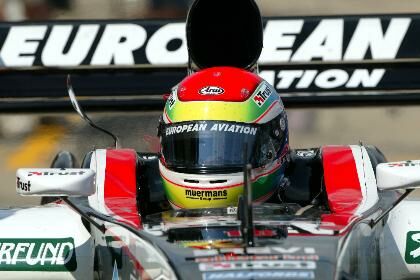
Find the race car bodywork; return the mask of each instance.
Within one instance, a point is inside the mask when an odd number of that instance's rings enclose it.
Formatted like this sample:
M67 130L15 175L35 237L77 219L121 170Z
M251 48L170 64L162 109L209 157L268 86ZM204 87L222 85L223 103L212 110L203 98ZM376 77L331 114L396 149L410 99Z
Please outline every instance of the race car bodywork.
M93 238L81 222L79 215L63 204L52 204L42 207L36 207L21 209L1 209L0 214L0 227L3 229L0 234L0 248L1 254L0 271L1 279L92 279L94 270L93 252L94 246Z
M26 209L4 209L0 213L0 279L91 279L292 279L399 279L420 277L420 203L403 198L420 183L419 161L388 163L378 149L363 144L347 146L324 146L316 149L292 150L286 176L290 180L277 195L264 204L250 205L244 202L229 208L171 210L165 197L158 166L158 155L141 153L131 149L120 149L115 137L115 149L96 149L87 154L81 166L75 166L70 153L60 153L53 162L52 169L18 169L16 189L21 195L41 195L52 203ZM246 30L237 36L238 43L225 57L218 47L209 60L205 51L191 55L194 61L188 61L182 23L154 22L112 22L100 21L93 24L69 22L62 24L51 22L28 26L24 24L0 24L0 38L4 39L0 55L6 69L0 78L0 96L14 99L1 100L0 109L7 111L59 111L70 108L62 95L65 73L76 74L77 87L82 88L83 104L97 110L150 110L162 107L162 100L154 98L185 75L188 62L188 72L198 71L200 66L209 67L221 57L251 71L257 71L256 63L262 43L257 36L253 38L255 45L241 46L249 41ZM287 107L395 104L419 104L418 65L417 30L419 18L416 14L332 18L279 18L264 20L266 47L261 56L261 74L280 91ZM236 22L237 31L249 24L248 19L259 20L259 16L249 17L235 10L226 12L218 19L216 28L200 35L213 37L211 47L220 46L229 36L215 38L230 22ZM221 0L203 10L210 14L237 6ZM213 199L213 193L194 190L191 182L191 189L185 189L191 199ZM181 47L174 49L168 47L173 40L181 40ZM92 125L75 101L73 95L72 100L78 112ZM54 45L69 46L69 51L60 53ZM25 53L19 47L31 44L32 53ZM199 31L188 24L187 37ZM82 42L83 52L70 51ZM162 66L182 63L182 69ZM31 79L37 83L21 83L21 79ZM78 44L67 44L66 35L68 40L78 40ZM48 91L42 78L49 78ZM253 174L244 169L244 175L252 178ZM203 23L198 15L196 27ZM205 48L198 39L198 49ZM250 220L244 212L253 213ZM246 1L253 10L253 1ZM231 57L238 54L238 62ZM248 49L250 53L236 51ZM363 67L358 62L365 59ZM108 48L110 42L115 48Z
M78 217L74 210L89 220L73 218L76 227L48 225L58 231L57 235L39 234L42 238L62 236L73 237L84 233L84 246L75 240L74 251L68 250L63 259L69 259L72 255L79 271L93 271L92 259L95 259L95 275L102 279L177 279L394 279L419 277L417 246L419 222L416 214L420 207L416 201L404 201L393 207L401 197L401 193L381 188L397 189L418 184L418 162L382 163L383 157L374 147L352 146L326 146L319 149L296 150L291 152L289 175L291 192L285 191L284 202L275 201L253 206L253 222L254 242L251 247L243 243L242 219L238 215L238 208L196 209L167 210L161 182L153 177L157 172L157 155L139 153L129 149L96 150L88 154L83 164L86 169L95 171L95 191L88 197L63 199L69 204L49 204L43 207L20 210L27 215L35 215L33 227L39 228L40 218L36 213L53 213L68 222L68 217ZM0 272L15 278L29 272ZM33 233L24 232L17 236L24 238L35 238ZM43 272L39 278L52 278L48 272ZM22 176L21 183L29 183L30 177ZM64 277L70 272L54 272ZM13 269L12 263L0 265ZM19 174L33 172L29 170L21 170ZM37 192L35 187L25 193ZM73 169L65 169L64 173L71 173ZM206 197L205 193L197 194L198 197ZM22 257L18 252L17 264ZM71 274L74 278L79 279L78 274ZM73 191L73 195L81 191Z

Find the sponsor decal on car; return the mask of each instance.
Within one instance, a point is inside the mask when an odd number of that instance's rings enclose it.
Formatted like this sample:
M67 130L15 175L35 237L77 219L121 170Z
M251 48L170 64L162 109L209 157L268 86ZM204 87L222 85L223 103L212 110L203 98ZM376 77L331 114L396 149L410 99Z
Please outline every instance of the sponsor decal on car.
M46 171L42 172L34 171L29 171L28 173L28 177L33 176L72 176L82 175L86 173L86 171L72 171L54 172Z
M5 66L32 66L38 64L49 66L105 65L116 64L176 64L188 62L185 32L185 23L179 22L159 26L157 30L153 30L146 24L139 22L132 23L82 24L59 24L53 25L41 24L26 26L11 26L1 49L1 56ZM344 18L330 19L322 19L318 21L306 22L302 19L275 19L267 21L264 32L264 47L259 63L298 62L317 60L328 61L349 61L363 59L371 55L373 59L395 59L411 23L411 18L407 17L390 18L388 25L384 30L380 17L358 19L353 33L344 34L345 22ZM175 49L168 47L168 43L175 40L181 42ZM313 29L310 34L304 33L304 25L310 25ZM138 54L139 49L144 49L145 57Z
M0 271L75 271L77 267L76 252L73 238L64 238L60 239L48 238L42 239L0 239Z
M95 22L87 23L48 24L43 23L27 25L4 25L0 30L0 38L5 38L0 43L0 57L5 67L57 66L68 67L83 65L101 66L116 65L169 65L177 64L188 65L188 53L185 32L185 23L181 22L166 23L161 25L150 24L143 21L100 23ZM354 19L337 18L331 19L270 19L265 22L264 39L264 47L259 60L259 64L268 65L293 62L328 61L357 61L367 59L384 61L402 57L399 53L403 43L412 41L406 39L412 20L409 16L385 18L373 17ZM384 68L372 69L362 68L351 70L335 68L323 71L304 69L287 69L262 71L261 76L278 89L292 88L301 89L309 88L332 89L341 87L352 88L374 88L381 82L386 72Z
M379 60L384 59L395 59L405 38L412 20L408 18L392 18L389 22L388 28L384 29L380 18L365 18L359 19L353 33L348 38L344 31L347 27L343 19L326 19L320 20L311 33L301 39L302 33L308 23L300 19L280 20L271 20L267 22L264 33L265 37L264 46L259 62L269 64L283 62L305 62L317 60L324 61L353 61L367 59ZM375 88L381 81L386 72L383 68L373 69L365 69L361 68L352 70L336 69L329 69L324 71L300 69L286 70L267 70L260 73L263 78L278 89L305 89L310 88L331 89L343 87L348 88ZM302 42L299 46L296 42Z
M236 242L231 239L224 239L220 240L216 239L211 239L213 240L199 241L186 241L180 242L181 245L186 248L191 248L205 250L227 248L231 248L235 246L237 246L237 242Z
M315 156L316 154L317 153L313 150L299 150L295 152L298 157L307 158L311 158Z
M265 271L240 271L218 272L207 272L203 274L203 280L231 280L240 279L244 280L269 279L314 279L316 274L312 271L287 270L277 270L279 271L271 270Z
M240 270L253 269L257 270L272 269L312 269L310 270L316 269L316 262L312 261L289 261L277 260L275 261L249 261L245 262L241 261L233 262L222 262L200 263L199 266L199 270L204 272L207 271L215 271L236 270Z
M238 210L238 207L227 207L227 214L230 215L236 215Z
M210 257L198 257L193 260L198 263L218 262L231 261L244 261L273 260L285 260L308 261L318 261L320 256L314 254L306 255L299 255L279 254L277 255L221 255Z
M420 264L420 231L411 231L407 233L406 243L405 258L405 262L408 264Z
M190 199L199 200L209 200L207 201L216 200L226 200L228 196L228 191L226 190L197 190L187 189L186 188L185 193L186 198Z
M26 26L12 26L9 30L1 51L1 56L5 65L12 67L27 67L36 65L53 66L67 66L90 65L101 66L114 64L118 65L149 64L182 64L187 63L187 52L185 34L185 23L171 23L160 27L154 32L147 33L146 27L139 23L110 23L106 24L90 23L88 24L61 24L53 25L41 24ZM182 43L174 50L168 48L168 44L175 40ZM138 56L138 50L142 50L143 55Z
M24 182L21 181L20 177L17 177L16 183L17 185L17 189L21 189L19 190L30 192L31 188L31 183L30 181Z
M199 94L204 95L221 95L226 92L225 91L223 88L215 86L208 86L199 90Z
M386 72L384 68L371 70L365 69L344 70L342 69L331 69L323 71L313 70L291 70L269 71L269 70L260 72L260 76L280 90L294 88L302 90L310 88L331 89L340 88L342 87L350 89L362 87L363 88L375 88L381 81Z
M388 166L391 167L409 167L420 166L420 161L401 161L403 162L388 163Z
M279 237L280 235L278 230L276 229L254 229L254 236L257 237L263 237L261 238L268 237L272 238L275 237ZM229 230L225 232L228 238L229 237L235 237L237 238L242 236L242 232L239 230Z
M231 253L237 255L244 255L248 254L259 255L274 255L278 254L291 255L297 254L304 255L302 254L311 255L315 255L316 253L315 248L311 247L299 247L295 246L286 248L287 247L273 246L268 247L258 247L236 248L228 248L217 250L209 250L205 251L201 250L194 250L194 256L199 257L205 257L216 256L220 254L227 254Z

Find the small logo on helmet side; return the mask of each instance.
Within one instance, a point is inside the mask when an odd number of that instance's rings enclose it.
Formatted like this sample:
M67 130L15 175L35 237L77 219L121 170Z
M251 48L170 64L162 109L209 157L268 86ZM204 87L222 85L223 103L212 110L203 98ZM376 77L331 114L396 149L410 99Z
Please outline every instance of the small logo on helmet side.
M199 92L199 94L204 95L220 95L224 93L226 91L223 88L214 86L209 86L202 88Z
M254 95L253 99L256 104L260 107L262 107L271 95L272 93L271 89L267 86L262 86L258 92Z

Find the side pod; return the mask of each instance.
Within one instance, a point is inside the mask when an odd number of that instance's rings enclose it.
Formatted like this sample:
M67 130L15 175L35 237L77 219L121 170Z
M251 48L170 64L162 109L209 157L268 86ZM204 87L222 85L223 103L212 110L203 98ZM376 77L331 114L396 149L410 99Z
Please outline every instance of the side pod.
M397 279L420 279L420 214L420 201L416 200L404 200L395 209L390 212L389 217L380 238L380 246L381 268L382 279L386 280Z

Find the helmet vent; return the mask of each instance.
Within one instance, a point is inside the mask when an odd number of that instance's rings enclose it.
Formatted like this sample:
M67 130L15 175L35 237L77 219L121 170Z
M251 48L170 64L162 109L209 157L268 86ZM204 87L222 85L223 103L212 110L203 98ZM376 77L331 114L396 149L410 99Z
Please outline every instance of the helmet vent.
M218 184L225 183L228 181L226 180L214 180L209 182L211 183L209 184Z
M197 180L184 179L185 184L186 183L190 183L197 184L200 182Z

